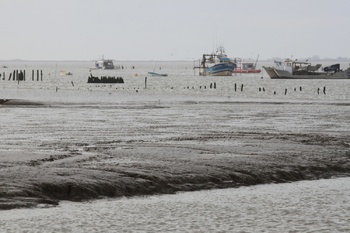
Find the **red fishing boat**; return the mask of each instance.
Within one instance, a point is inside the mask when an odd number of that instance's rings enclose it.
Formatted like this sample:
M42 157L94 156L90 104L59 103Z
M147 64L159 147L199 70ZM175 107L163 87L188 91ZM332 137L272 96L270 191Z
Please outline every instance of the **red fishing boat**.
M235 58L235 62L237 65L237 66L233 72L234 73L260 73L261 71L260 69L256 69L256 67L259 56L258 57L255 62L253 61L246 61L240 58Z

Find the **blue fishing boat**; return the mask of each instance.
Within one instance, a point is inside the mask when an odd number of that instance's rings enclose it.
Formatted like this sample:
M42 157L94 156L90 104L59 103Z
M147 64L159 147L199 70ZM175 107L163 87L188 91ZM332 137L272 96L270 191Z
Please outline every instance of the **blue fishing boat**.
M216 52L217 53L207 54L203 54L202 59L201 61L200 59L200 66L194 67L194 69L199 69L199 75L204 76L232 76L233 71L236 67L236 65L232 60L228 58L223 47L221 45Z

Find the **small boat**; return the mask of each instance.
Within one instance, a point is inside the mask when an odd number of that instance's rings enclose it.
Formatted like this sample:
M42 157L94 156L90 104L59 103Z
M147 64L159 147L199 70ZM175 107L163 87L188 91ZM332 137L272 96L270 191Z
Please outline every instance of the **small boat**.
M158 62L157 61L154 67L152 72L148 72L149 75L159 77L163 76L164 77L168 76L168 74L166 73L161 73L155 72L157 65ZM160 67L157 69L161 70L162 68Z
M261 69L256 69L256 67L259 56L258 57L255 62L247 60L247 61L244 60L240 58L237 58L235 59L237 66L234 70L233 73L260 73L261 71Z
M154 76L162 76L165 77L169 75L165 73L164 73L150 72L148 72L149 75Z
M263 66L267 73L271 79L350 79L350 67L345 70L344 71L340 69L340 64L336 64L322 68L322 64L318 64L314 65L307 61L301 61L286 59L282 61L274 61L275 67L267 67Z
M221 45L216 52L217 53L207 54L203 54L202 56L202 60L200 60L200 66L194 67L194 69L199 69L199 75L202 76L232 76L232 74L236 66L236 65L232 60L228 58L223 47Z
M60 75L65 76L70 75L74 75L70 72L66 71L60 71Z
M95 62L95 67L98 69L114 69L115 67L113 63L113 60L109 59L104 59L102 56L102 59Z

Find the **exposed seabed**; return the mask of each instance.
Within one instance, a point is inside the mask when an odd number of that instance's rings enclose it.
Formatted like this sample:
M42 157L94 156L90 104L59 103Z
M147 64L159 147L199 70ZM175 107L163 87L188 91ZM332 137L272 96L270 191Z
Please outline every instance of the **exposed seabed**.
M336 123L347 118L341 107L328 104L288 103L288 111L281 103L259 103L191 102L132 104L84 104L46 103L10 99L0 101L0 108L7 108L10 112L3 122L3 134L0 151L0 209L39 207L48 207L58 205L60 200L78 201L108 197L162 194L208 189L236 187L250 185L299 181L350 175L350 138L347 130L332 131L340 126ZM330 119L335 125L327 125L331 107L340 110ZM311 122L316 122L311 129L307 127Z

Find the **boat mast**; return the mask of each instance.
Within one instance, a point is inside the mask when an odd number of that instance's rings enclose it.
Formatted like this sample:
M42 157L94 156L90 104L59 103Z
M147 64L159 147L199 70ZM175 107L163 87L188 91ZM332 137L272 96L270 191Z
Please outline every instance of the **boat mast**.
M255 69L259 58L259 53L256 60L256 61L254 65L254 69Z

